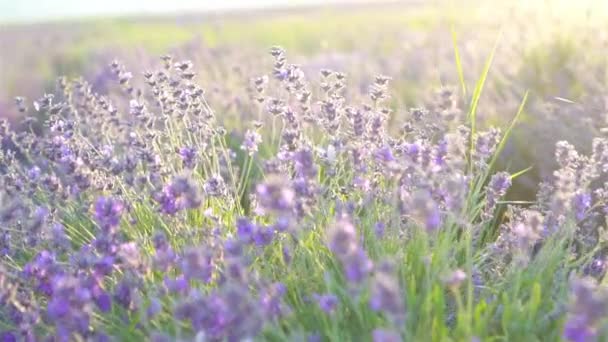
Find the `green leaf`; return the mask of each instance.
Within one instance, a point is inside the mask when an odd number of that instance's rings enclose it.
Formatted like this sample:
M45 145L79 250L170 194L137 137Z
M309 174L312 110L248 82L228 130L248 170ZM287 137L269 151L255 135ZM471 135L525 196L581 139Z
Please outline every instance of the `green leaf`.
M528 307L529 307L529 321L534 321L536 314L541 303L541 287L539 283L535 282L532 287L532 291Z
M480 98L490 69L492 64L498 43L500 39L501 34L500 32L493 47L490 54L487 59L482 73L476 84L475 90L474 90L468 114L468 119L470 122L471 131L470 134L470 146L469 163L471 175L474 163L472 159L475 146L474 142L475 142L474 138L476 133L477 109Z
M486 176L483 178L487 178L487 177L493 168L497 161L499 156L503 150L511 134L513 129L521 116L525 107L529 95L529 91L526 91L516 114L512 120L509 126L505 132L494 153L488 167Z
M515 173L509 176L513 180L529 171L534 167L531 166L527 168L526 168Z
M464 77L464 74L458 47L457 35L453 23L451 26L452 39L454 51L455 60L458 76L461 84L463 96L466 100L467 92L466 85Z

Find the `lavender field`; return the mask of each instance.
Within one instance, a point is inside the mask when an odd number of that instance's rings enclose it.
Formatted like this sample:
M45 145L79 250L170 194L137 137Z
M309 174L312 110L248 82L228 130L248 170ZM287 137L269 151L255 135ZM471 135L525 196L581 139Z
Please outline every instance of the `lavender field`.
M599 1L446 1L442 0L320 5L198 12L110 15L30 22L0 22L0 341L7 341L571 341L608 341L608 182L608 6Z

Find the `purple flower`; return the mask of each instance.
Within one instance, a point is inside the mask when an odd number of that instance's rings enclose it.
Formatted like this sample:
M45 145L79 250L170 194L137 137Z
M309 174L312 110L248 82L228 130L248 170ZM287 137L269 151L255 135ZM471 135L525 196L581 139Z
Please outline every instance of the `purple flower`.
M206 283L210 282L213 274L214 267L212 255L201 248L196 248L192 247L186 250L186 251L181 259L180 267L186 279L197 279Z
M154 235L153 240L154 248L157 250L165 250L169 248L170 248L166 235L162 232L159 232Z
M11 250L11 234L7 231L2 231L4 232L0 232L0 256L4 256L9 255L9 254Z
M239 218L236 223L237 233L239 240L245 243L249 243L253 240L253 236L257 229L257 227L254 223L249 220L245 218Z
M608 259L604 256L600 256L595 258L586 266L584 270L584 274L593 277L597 279L602 279L606 273L608 269Z
M255 241L256 245L260 247L266 246L270 244L271 243L275 233L275 231L273 227L266 227L258 226L253 235L253 241Z
M112 301L111 297L108 293L104 291L100 291L99 293L94 296L95 305L96 304L100 311L104 312L108 312L111 308Z
M278 217L273 227L277 232L285 232L289 228L290 222L288 218L283 216L279 217Z
M110 256L105 256L95 262L94 266L94 273L98 278L102 278L112 273L114 265L115 260L114 257Z
M572 318L566 322L563 333L563 337L567 340L573 342L589 342L596 341L597 335L597 331L593 328L587 325L584 319L576 318Z
M67 299L63 298L54 298L48 303L47 308L47 312L49 316L53 319L60 319L68 315L70 311L70 305Z
M183 166L184 168L188 168L190 169L194 168L194 167L196 163L196 151L194 148L190 147L183 147L178 150L178 153L182 160Z
M382 329L375 329L372 333L372 338L373 342L401 342L402 340L400 334L397 332L392 330Z
M118 240L113 236L101 235L94 239L92 244L98 252L104 254L113 255L119 250Z
M420 157L421 152L422 148L419 143L408 143L410 144L406 144L403 146L403 150L406 156L413 162L417 162Z
M29 180L34 181L35 181L40 177L41 173L41 169L37 166L34 166L28 170L27 173Z
M289 183L286 179L276 175L272 175L267 178L265 182L257 185L256 190L257 199L263 211L272 212L278 212L287 213L291 211L295 203L295 194Z
M500 130L496 128L489 129L489 131L477 134L476 137L475 150L476 148L476 155L479 159L481 161L485 160L491 156L500 140L500 136L501 134Z
M489 185L489 189L495 193L498 194L504 195L508 189L511 185L511 177L508 173L504 172L500 172L493 175L490 181Z
M310 180L303 177L299 177L294 180L292 185L295 192L299 200L297 203L298 205L304 201L301 200L311 199L314 197L316 189L315 188L314 183Z
M17 342L17 338L14 332L10 331L2 331L4 332L0 332L0 342Z
M37 290L46 295L51 295L53 286L52 279L57 275L61 274L63 270L57 265L55 255L47 251L42 251L31 261L23 267L23 272L26 278L34 280Z
M507 172L500 172L495 174L491 177L490 181L486 189L486 193L487 207L491 210L493 210L497 202L497 200L505 195L512 184L511 177Z
M117 255L118 255L123 266L127 266L133 268L137 268L141 265L142 259L140 255L138 245L134 242L127 242L129 243L124 243L120 245L118 251Z
M359 240L357 234L356 229L349 219L345 216L338 220L327 232L328 238L328 247L341 262L345 273L346 279L351 282L358 283L365 279L371 271L373 267L373 263L368 257L366 252L359 244Z
M434 156L433 160L435 165L438 167L442 167L445 165L448 152L448 140L444 138L438 142L434 151Z
M162 333L157 332L153 332L150 337L150 341L153 342L171 342L175 340L171 337Z
M274 283L267 288L261 293L260 298L260 303L263 310L268 318L273 319L277 318L287 312L287 308L283 303L283 298L287 291L287 289L285 285L281 283Z
M154 199L159 203L161 212L166 214L173 215L179 211L187 209L194 209L199 207L202 203L202 199L196 186L193 181L186 177L179 176L174 178L172 182L163 189L163 191L159 192L154 195Z
M353 179L353 186L358 189L365 193L365 192L369 192L371 188L371 182L368 178L357 176L356 175Z
M175 279L167 277L165 277L164 282L164 284L167 289L170 293L184 293L188 290L189 286L188 281L183 275L181 275L176 278Z
M347 218L342 218L335 223L328 231L328 245L330 250L339 258L346 258L356 253L359 247L358 244L357 232L355 227Z
M262 139L261 135L255 131L251 130L247 130L242 144L240 149L247 151L250 156L257 152L259 143L261 143Z
M369 258L364 250L359 250L342 261L345 273L346 279L351 282L356 283L362 282L373 269L373 262Z
M195 295L181 302L175 309L175 317L180 320L189 321L195 332L203 332L208 339L215 340L239 341L247 337L256 336L262 328L262 322L258 302L253 301L245 287L229 285L214 291L207 296Z
M227 255L231 257L238 257L242 255L243 251L243 246L240 240L234 239L227 239L224 244L224 250Z
M323 340L322 336L318 333L311 333L307 338L307 342L322 342Z
M173 265L176 259L176 255L174 251L169 244L164 234L162 233L157 233L153 239L155 249L155 253L153 256L153 261L154 267L161 271L166 271L169 267Z
M55 324L58 336L60 340L65 340L73 333L86 334L89 328L90 318L93 302L93 294L89 287L92 283L84 282L75 277L69 276L58 276L53 278L52 285L52 294L47 306L47 315L50 321Z
M70 242L65 232L65 227L61 224L58 223L51 226L51 236L52 240L56 247L60 248L65 249L69 247Z
M247 266L243 260L237 258L233 258L227 261L224 271L222 275L222 281L225 281L226 279L233 280L239 283L245 283L247 279L248 274L247 273Z
M110 231L119 225L121 217L124 207L122 203L118 200L108 197L99 197L95 203L94 210L94 218L104 231Z
M399 320L405 314L405 310L401 293L402 291L394 274L393 267L388 264L382 264L378 269L372 280L370 303L370 307L375 311L380 311L385 313L395 320Z
M146 315L148 319L152 319L158 315L162 310L162 302L157 298L152 298L148 307L146 310Z
M315 295L315 298L319 306L324 312L329 313L333 312L337 306L339 302L338 297L332 294L324 294L322 295Z
M176 305L174 311L174 315L176 319L184 321L190 321L193 327L200 328L199 324L197 324L200 315L201 315L200 311L195 308L200 307L204 304L203 299L198 297L188 298L182 302Z
M377 222L374 226L374 232L377 238L381 238L384 236L386 227L385 223L381 222Z
M592 203L592 199L591 195L587 193L577 192L573 199L573 205L575 212L575 218L579 221L584 219Z
M126 309L131 310L135 309L134 295L134 291L135 287L132 280L126 279L122 279L116 286L114 290L114 297L113 295L115 301Z
M572 294L573 300L570 306L568 315L563 332L563 337L570 341L579 342L595 341L597 336L597 329L600 322L608 317L608 290L597 285L593 279L587 278L575 280L572 285Z
M201 328L209 333L210 335L219 339L220 336L228 334L228 331L231 327L231 321L235 319L237 314L236 308L232 308L221 296L212 294L204 300L204 307L207 312L202 314L193 321L193 326Z
M312 151L306 148L305 149L301 149L294 153L293 158L297 175L302 177L309 178L314 178L317 173L317 168L314 163L314 157Z
M203 186L203 189L206 195L216 197L222 196L226 194L226 188L224 180L221 176L215 176L208 179Z
M376 150L375 156L376 160L381 161L379 162L387 163L395 161L395 159L392 152L390 147L389 146L385 146Z
M560 167L564 168L568 166L576 163L579 158L578 152L576 150L574 146L566 141L558 141L555 145L556 149L555 150L555 159L558 163Z
M286 245L285 244L282 248L282 253L285 264L290 264L292 259L292 256L290 248Z
M410 213L417 223L422 224L427 230L432 231L440 227L442 222L441 215L437 202L432 197L428 190L421 190L414 193L412 197L408 199L406 206L406 211Z

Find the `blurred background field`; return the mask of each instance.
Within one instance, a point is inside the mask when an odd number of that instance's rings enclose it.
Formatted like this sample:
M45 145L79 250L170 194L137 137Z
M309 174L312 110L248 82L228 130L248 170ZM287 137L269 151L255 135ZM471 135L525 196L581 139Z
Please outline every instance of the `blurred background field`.
M328 68L348 73L349 91L365 93L375 74L392 76L392 128L398 130L405 122L407 109L432 103L451 89L463 110L467 107L476 83L491 56L492 64L479 106L481 125L505 127L514 115L526 91L531 91L524 115L503 158L503 168L514 172L532 165L533 170L519 179L514 197L530 198L536 190L533 184L552 173L554 144L558 140L568 140L584 153L590 150L592 137L601 134L608 108L607 86L608 76L608 6L602 1L440 1L409 0L396 2L336 3L322 5L302 2L290 7L273 6L263 9L235 9L205 12L126 14L118 16L106 14L89 17L21 22L6 17L0 28L0 116L19 122L13 97L24 96L30 101L53 89L58 76L85 77L96 92L110 93L118 87L107 65L114 59L120 59L140 80L142 71L159 64L159 56L168 53L194 62L200 83L207 89L209 101L222 120L229 121L236 130L240 117L254 111L248 89L251 78L263 75L270 69L269 46L280 45L286 49L290 59L302 65L309 78L316 79L321 68ZM465 82L460 81L459 68Z

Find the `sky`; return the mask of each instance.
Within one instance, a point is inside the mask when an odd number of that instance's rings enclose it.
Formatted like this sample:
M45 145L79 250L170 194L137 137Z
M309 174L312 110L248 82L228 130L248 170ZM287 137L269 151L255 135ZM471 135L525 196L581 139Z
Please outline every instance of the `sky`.
M310 5L324 3L346 2L350 0L0 0L0 22L31 22L64 19L84 17L95 17L121 15L174 13L187 12L204 12L236 9L269 8Z

